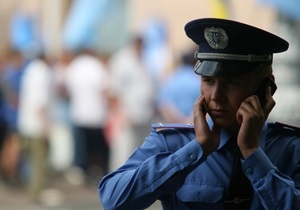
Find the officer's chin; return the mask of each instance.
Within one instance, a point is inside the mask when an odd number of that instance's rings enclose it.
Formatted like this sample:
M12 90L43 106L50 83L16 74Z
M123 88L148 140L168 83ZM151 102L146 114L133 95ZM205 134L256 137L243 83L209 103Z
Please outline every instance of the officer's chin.
M230 120L222 118L212 117L211 117L213 122L215 122L213 123L219 127L223 128L227 130L231 133L237 134L240 128L240 125L236 122L238 121L234 121L230 122Z

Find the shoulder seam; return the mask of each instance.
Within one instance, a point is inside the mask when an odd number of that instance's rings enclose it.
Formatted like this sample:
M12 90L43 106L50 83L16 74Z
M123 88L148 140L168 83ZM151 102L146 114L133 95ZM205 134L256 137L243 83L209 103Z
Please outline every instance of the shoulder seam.
M275 122L275 125L281 126L281 127L290 129L300 131L300 127L299 127L292 125L287 124L279 122Z
M181 124L177 123L165 124L161 123L157 123L155 124L151 124L152 128L153 129L157 131L171 129L194 129L194 125L192 124Z

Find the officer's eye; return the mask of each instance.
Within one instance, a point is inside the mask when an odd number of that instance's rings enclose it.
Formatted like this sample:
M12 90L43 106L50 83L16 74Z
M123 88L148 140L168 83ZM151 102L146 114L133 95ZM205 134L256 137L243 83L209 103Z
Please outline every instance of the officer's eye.
M241 84L241 81L237 80L230 80L229 79L228 84L232 85L237 86Z
M209 77L202 77L202 82L208 85L210 85L214 83L214 79L213 79Z

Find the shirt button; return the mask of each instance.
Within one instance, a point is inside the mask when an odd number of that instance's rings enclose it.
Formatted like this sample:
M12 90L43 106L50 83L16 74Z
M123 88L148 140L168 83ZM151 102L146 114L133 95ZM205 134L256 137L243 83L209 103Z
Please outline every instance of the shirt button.
M194 161L194 160L198 159L197 158L195 154L191 154L190 157L190 159Z
M247 173L249 174L253 174L253 169L251 168L247 168Z

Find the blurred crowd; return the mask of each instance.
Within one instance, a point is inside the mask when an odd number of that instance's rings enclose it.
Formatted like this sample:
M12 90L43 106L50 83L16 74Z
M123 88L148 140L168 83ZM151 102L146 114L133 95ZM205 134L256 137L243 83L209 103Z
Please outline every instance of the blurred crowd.
M29 56L15 49L10 49L0 56L0 132L0 174L2 181L9 187L26 189L33 200L38 201L42 191L51 187L51 179L55 176L63 176L70 184L79 185L91 185L96 188L101 177L120 166L137 147L142 144L151 129L151 123L163 122L168 123L192 123L192 108L194 102L200 94L199 86L200 78L194 73L193 68L195 61L193 55L195 49L192 47L175 55L167 46L159 45L165 49L159 49L153 54L147 52L147 44L145 37L140 34L134 34L126 45L110 55L104 55L90 48L82 49L75 51L64 51L61 56L54 58L46 55L39 51Z

